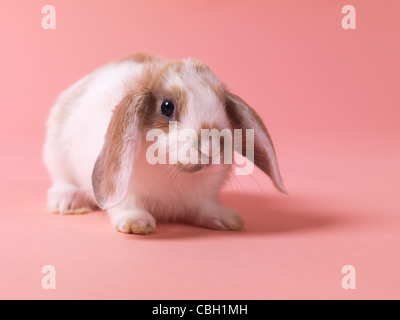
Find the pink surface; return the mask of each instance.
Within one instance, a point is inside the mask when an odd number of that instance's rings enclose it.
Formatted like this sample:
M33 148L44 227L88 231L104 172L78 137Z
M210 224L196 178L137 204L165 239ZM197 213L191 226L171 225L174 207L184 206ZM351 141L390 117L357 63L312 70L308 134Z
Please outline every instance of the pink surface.
M222 299L259 299L326 298L343 299L400 298L399 264L400 260L400 132L399 59L400 1L245 1L47 1L56 7L57 30L42 30L41 25L43 1L3 1L0 7L0 36L3 44L0 53L2 113L0 119L1 149L0 172L0 298L41 298ZM228 183L222 195L222 202L237 209L247 224L242 232L222 232L175 224L159 225L156 234L149 236L124 235L116 232L103 212L77 216L57 216L45 211L46 190L50 182L41 160L45 120L56 95L73 82L102 64L140 50L171 58L194 57L206 61L224 81L258 111L267 124L276 146L280 167L289 196L282 195L273 189L271 182L258 169L252 177L237 177ZM357 30L344 30L341 26L341 8L348 3L357 9ZM353 265L356 269L356 290L344 290L341 286L343 265ZM44 290L41 285L43 266L49 264L56 268L56 290Z

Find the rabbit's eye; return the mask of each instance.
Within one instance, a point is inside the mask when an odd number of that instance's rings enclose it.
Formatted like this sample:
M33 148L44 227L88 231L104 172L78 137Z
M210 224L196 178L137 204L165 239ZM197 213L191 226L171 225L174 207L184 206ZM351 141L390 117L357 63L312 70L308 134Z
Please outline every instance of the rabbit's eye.
M164 100L161 105L161 110L162 114L170 118L172 117L174 110L174 103L169 100Z

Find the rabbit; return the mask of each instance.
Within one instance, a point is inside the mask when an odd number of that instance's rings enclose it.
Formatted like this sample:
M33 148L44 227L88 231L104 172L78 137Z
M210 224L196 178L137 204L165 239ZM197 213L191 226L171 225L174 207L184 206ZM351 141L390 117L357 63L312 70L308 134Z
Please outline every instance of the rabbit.
M149 148L158 143L147 139L148 133L155 129L170 138L185 129L192 129L199 133L203 129L254 129L254 156L253 163L269 176L277 189L286 194L279 170L273 145L267 130L260 117L244 100L229 91L204 62L192 58L181 60L169 60L147 54L138 53L106 65L80 80L60 94L51 110L47 123L47 130L43 153L44 162L53 183L48 192L48 211L62 214L77 214L102 209L106 210L114 227L122 233L146 234L155 233L157 221L182 221L203 227L222 230L239 230L243 228L243 220L234 210L219 203L219 191L232 172L232 164L197 164L176 162L172 164L150 164L147 157ZM191 144L199 151L196 157L213 158L200 150L200 144ZM244 156L244 146L234 147ZM177 126L170 127L174 120Z

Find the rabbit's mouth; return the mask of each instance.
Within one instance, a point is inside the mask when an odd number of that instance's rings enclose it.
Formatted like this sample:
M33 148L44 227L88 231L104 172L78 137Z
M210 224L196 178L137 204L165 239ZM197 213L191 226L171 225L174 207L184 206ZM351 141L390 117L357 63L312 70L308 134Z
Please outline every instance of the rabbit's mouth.
M214 168L215 169L216 169L221 166L223 166L223 164L219 164L211 163L211 162L207 164L183 164L178 162L176 165L177 168L179 172L190 173L195 173L206 170L207 171Z
M202 164L184 164L178 163L176 164L177 166L179 171L189 173L195 173L205 168L210 165Z

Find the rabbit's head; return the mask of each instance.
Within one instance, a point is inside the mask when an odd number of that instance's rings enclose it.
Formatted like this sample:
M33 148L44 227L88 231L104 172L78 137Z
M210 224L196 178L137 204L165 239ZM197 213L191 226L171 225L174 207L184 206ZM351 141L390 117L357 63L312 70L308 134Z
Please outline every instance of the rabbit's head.
M225 170L232 162L234 149L248 158L271 178L275 186L282 192L286 192L281 179L272 142L265 126L257 113L238 96L228 91L225 86L204 63L191 59L175 61L165 61L157 59L143 62L143 69L140 78L132 81L126 94L115 108L112 118L108 127L103 148L97 159L93 172L92 181L97 202L103 208L113 207L122 201L127 193L135 160L138 154L145 152L149 165L168 165L171 169L183 174L194 175L212 174L219 170ZM253 129L253 139L246 138L246 129ZM236 129L242 129L240 141L237 141ZM248 147L253 149L252 153L245 152Z

